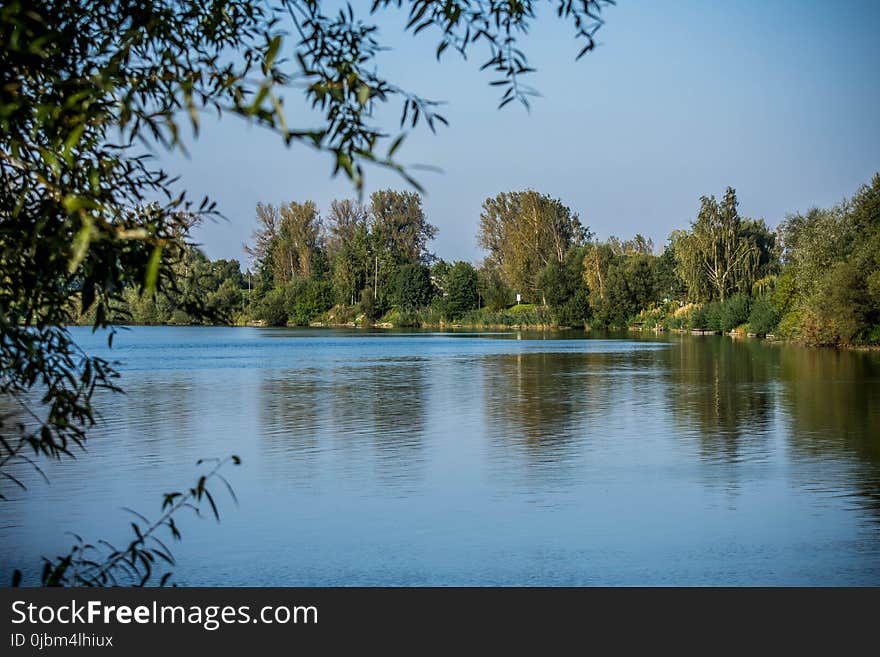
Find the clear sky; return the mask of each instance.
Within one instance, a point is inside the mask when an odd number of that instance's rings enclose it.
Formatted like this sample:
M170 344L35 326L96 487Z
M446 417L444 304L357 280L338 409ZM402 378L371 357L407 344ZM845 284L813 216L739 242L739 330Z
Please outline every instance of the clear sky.
M433 136L426 128L412 133L399 153L401 160L439 166L443 173L420 173L428 219L441 229L432 249L443 259L481 260L475 241L482 199L503 191L533 188L564 200L600 238L644 233L661 246L671 229L686 227L696 214L700 195L721 194L727 185L737 188L742 212L776 226L786 213L836 203L880 169L880 2L851 0L677 1L622 0L606 10L597 50L574 62L577 47L570 28L545 9L522 45L538 70L528 81L541 92L529 113L514 103L499 112L497 89L487 86L492 74L478 71L483 52L477 49L466 63L449 50L439 64L434 60L435 39L402 34L403 17L395 12L380 17L381 39L393 48L378 60L385 78L424 96L447 101L444 112L451 125ZM196 234L208 256L245 259L241 246L253 231L255 203L313 200L324 209L332 199L354 195L345 178L331 178L331 159L301 146L284 147L277 136L233 118L206 124L188 159L163 156L163 164L180 175L193 196L207 194L216 200L229 221L208 224ZM406 188L405 182L387 171L369 170L366 191L386 187ZM287 98L289 123L296 124L297 103Z

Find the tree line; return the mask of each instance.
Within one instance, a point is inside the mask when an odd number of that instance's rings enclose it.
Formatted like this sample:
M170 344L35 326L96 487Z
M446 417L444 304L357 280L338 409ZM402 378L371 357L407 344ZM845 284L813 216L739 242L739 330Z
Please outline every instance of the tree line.
M419 193L381 189L364 202L335 199L324 213L311 201L257 205L254 238L245 248L253 263L244 273L235 260L211 261L194 248L176 265L180 281L173 295L144 295L130 288L120 313L136 323L188 323L194 320L179 308L187 297L198 297L228 322L274 325L321 323L333 324L386 322L397 326L442 324L563 326L601 328L640 328L771 333L818 346L880 343L880 173L850 198L831 208L788 215L777 228L740 214L736 191L729 187L720 198L704 196L688 229L673 231L660 250L646 237L599 239L564 202L533 190L502 193L483 201L477 240L487 257L477 266L464 261L448 262L431 253L430 244L438 229L426 217Z

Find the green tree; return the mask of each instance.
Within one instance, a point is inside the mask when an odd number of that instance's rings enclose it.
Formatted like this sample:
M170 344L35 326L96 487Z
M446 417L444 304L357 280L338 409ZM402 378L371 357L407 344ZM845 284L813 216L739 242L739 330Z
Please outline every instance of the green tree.
M654 248L653 240L646 238L639 233L633 239L623 241L613 235L609 238L608 243L615 255L652 255Z
M784 262L791 271L800 294L804 296L809 296L819 281L834 263L846 257L851 250L855 236L844 205L827 210L813 208L804 214L788 215L778 229L782 237Z
M245 245L246 251L253 259L258 271L268 272L272 287L284 285L298 277L307 278L311 276L314 264L322 247L322 221L314 202L309 201L302 203L294 202L284 203L277 207L272 205L257 204L256 211L258 226L253 235L253 245Z
M292 202L281 205L279 209L280 220L276 240L273 251L273 264L276 284L282 284L297 277L308 278L312 275L314 263L322 246L321 242L322 232L322 221L314 202L307 201L303 203Z
M586 246L583 258L583 278L592 297L604 298L606 291L606 285L608 274L608 269L615 255L611 246L606 243L592 242Z
M754 300L751 306L748 322L751 331L760 335L765 335L772 332L776 327L779 321L779 316L770 300L765 297L761 297Z
M651 255L617 256L608 265L604 288L604 296L595 296L591 290L590 302L597 320L600 324L623 327L653 300L655 291L654 270L654 259Z
M575 214L559 200L529 189L523 192L502 193L495 197L486 199L483 203L478 236L478 244L488 251L487 261L499 271L506 285L534 300L537 293L537 279L541 271L552 261L563 263L570 247L581 246L589 236L589 230L584 228Z
M436 236L437 228L428 222L423 210L421 196L414 192L390 190L379 190L370 195L370 228L379 252L396 264L430 264L435 257L428 250L428 243Z
M855 344L868 327L871 308L864 279L860 275L858 268L853 262L841 261L833 264L829 270L820 280L812 296L804 302L799 329L799 337L809 344L817 345Z
M457 261L448 271L446 282L446 295L444 299L444 307L445 313L449 319L460 319L468 312L477 309L479 304L478 281L477 272L471 264L463 261Z
M447 291L448 277L452 267L450 263L438 257L431 266L431 278L434 286L440 295L445 294Z
M656 259L655 274L655 297L657 301L665 299L683 301L687 296L687 289L676 270L675 243L671 238L660 256Z
M394 296L399 280L399 270L404 265L428 265L435 259L428 249L428 243L436 234L437 228L428 222L423 210L421 197L415 192L389 190L380 190L371 194L369 219L373 259L370 273L378 311L385 312L395 301Z
M542 298L552 309L556 322L562 325L585 325L590 315L588 299L588 290L583 279L584 259L590 247L574 247L569 250L563 263L552 261L543 269L538 278L537 284Z
M407 263L400 266L398 270L395 294L395 305L401 310L409 312L428 306L433 298L434 290L431 280L429 268L422 264Z
M328 281L309 279L298 279L293 287L290 314L290 320L294 323L300 325L307 325L333 306L333 296L332 283Z
M256 270L262 287L268 290L274 286L274 265L273 254L274 248L277 243L280 221L279 208L271 204L265 204L258 202L255 211L257 227L252 234L252 243L243 245L244 250L252 260L253 266Z
M326 246L334 289L337 302L354 306L358 299L359 291L366 287L372 259L372 251L369 236L368 213L365 207L355 200L332 200L328 216Z
M569 287L564 264L554 260L547 264L539 273L535 284L538 295L544 305L559 306L565 303L571 295L573 291Z
M773 295L776 308L782 316L779 325L780 333L811 344L828 345L880 342L880 254L880 175L875 175L870 184L863 185L852 198L830 209L813 208L805 214L789 215L779 229L782 238L785 269L780 277Z
M718 330L728 332L733 330L749 321L751 314L751 300L749 296L742 294L734 294L734 295L719 303L718 316Z
M694 301L723 300L735 291L749 293L756 278L762 255L753 233L760 231L760 226L742 219L737 210L738 203L735 189L728 187L720 204L713 196L701 198L701 208L689 232L676 241L677 273L685 282Z
M500 311L510 305L514 299L513 292L506 285L498 268L487 262L477 270L478 280L478 293L485 307L494 312Z
M269 326L285 326L290 318L290 311L293 305L293 289L294 283L290 283L284 286L272 289L263 296L253 309L255 319L264 323Z

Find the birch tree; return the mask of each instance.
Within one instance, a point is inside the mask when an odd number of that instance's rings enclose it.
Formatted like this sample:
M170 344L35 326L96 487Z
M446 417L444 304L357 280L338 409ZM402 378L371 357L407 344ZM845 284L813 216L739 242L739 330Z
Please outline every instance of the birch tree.
M677 273L685 282L694 301L724 300L734 291L749 292L755 278L760 257L760 250L738 211L738 203L735 190L729 186L720 204L713 196L701 197L701 208L690 232L684 235L676 244Z

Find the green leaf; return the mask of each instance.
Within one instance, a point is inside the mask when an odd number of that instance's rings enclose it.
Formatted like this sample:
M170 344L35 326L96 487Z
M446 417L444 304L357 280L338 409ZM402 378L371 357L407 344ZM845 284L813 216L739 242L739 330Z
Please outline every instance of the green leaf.
M252 114L256 114L259 110L263 102L269 93L269 89L267 85L263 85L258 92L255 97L248 111Z
M388 159L392 158L405 139L405 133L401 133L393 142L388 152Z
M93 209L97 207L96 203L93 200L86 197L70 194L64 197L61 204L70 215L82 209Z
M85 125L81 123L73 128L65 141L63 147L66 154L70 155L71 150L78 144L85 130Z
M371 94L371 88L367 85L362 85L359 86L357 94L358 101L361 106L365 106L369 99Z
M83 218L83 224L75 236L73 241L71 258L68 264L68 272L72 274L84 260L91 241L94 228L93 222L91 216L85 215Z
M151 293L155 291L158 278L158 274L162 251L162 245L157 245L152 252L147 263L144 285L147 292Z
M270 40L266 53L265 60L265 66L267 70L271 68L281 44L281 35L277 35Z

